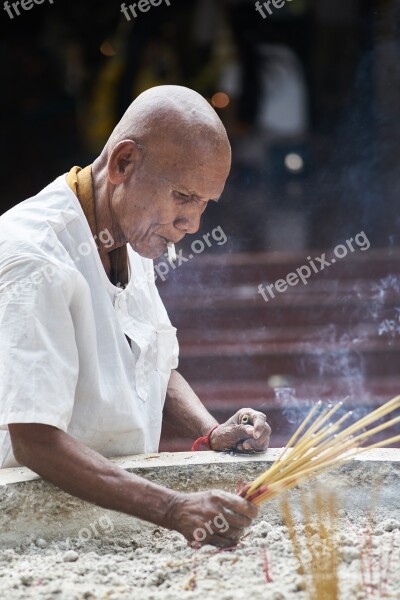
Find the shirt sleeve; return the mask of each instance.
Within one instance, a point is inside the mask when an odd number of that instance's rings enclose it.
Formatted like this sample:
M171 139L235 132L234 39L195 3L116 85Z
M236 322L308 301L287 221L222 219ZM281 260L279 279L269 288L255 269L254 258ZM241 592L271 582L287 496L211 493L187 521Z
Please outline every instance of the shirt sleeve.
M0 270L0 429L7 429L9 423L37 423L50 425L66 431L71 418L79 369L79 361L73 321L69 307L74 292L76 275L72 269L63 269L58 265L41 259L18 257Z

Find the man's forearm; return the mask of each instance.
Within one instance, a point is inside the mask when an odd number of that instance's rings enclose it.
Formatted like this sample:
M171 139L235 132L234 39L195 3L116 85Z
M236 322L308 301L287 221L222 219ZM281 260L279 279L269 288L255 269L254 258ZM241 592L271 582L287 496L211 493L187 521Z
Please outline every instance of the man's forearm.
M50 426L30 424L9 425L17 461L35 472L45 479L72 495L107 509L119 511L151 522L160 526L169 527L169 508L178 494L125 471L82 443L62 431Z
M164 410L164 421L169 424L177 428L185 435L194 439L207 434L213 426L217 424L216 419L210 414L201 401L184 378L176 370L171 373Z

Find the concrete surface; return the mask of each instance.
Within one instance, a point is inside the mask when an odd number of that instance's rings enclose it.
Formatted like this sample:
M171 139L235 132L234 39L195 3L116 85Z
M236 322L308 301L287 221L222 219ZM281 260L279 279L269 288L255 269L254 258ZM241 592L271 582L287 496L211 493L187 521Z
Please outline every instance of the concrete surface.
M0 470L0 548L15 547L28 539L44 538L48 541L78 536L80 530L98 522L101 517L108 515L112 520L116 529L122 532L129 531L134 520L132 517L103 509L74 498L38 477L35 473L24 468ZM267 453L259 455L240 455L229 453L202 452L194 453L169 453L120 457L111 460L125 470L147 478L156 483L182 491L195 491L199 489L220 488L235 491L239 481L246 483L252 480L270 466L280 453L282 449L269 449ZM338 476L350 484L355 471L365 471L365 482L372 481L375 475L379 473L379 479L391 488L397 489L400 498L400 449L383 449L364 453L335 473L334 478Z

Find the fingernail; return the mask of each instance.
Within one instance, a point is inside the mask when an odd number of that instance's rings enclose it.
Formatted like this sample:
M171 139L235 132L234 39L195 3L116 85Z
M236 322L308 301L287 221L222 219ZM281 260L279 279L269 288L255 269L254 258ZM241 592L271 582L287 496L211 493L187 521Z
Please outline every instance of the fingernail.
M254 433L254 438L257 439L260 437L261 433L257 431L257 432Z
M249 450L250 448L250 444L248 442L244 442L243 444L243 448L246 450Z

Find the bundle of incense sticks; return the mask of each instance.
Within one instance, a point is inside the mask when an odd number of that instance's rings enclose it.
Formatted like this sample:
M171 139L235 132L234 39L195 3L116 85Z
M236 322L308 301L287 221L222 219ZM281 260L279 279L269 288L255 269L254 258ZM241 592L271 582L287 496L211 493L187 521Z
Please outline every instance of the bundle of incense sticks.
M373 436L400 422L400 416L394 417L389 420L377 425L378 421L400 408L400 396L398 396L351 425L343 429L343 423L351 417L352 412L348 412L340 418L334 419L336 413L343 406L343 402L324 407L320 401L314 406L290 440L279 457L270 468L250 484L246 485L238 494L257 505L258 505L322 473L333 469L347 462L357 454L368 450L385 447L400 441L400 434L368 446L360 446Z

